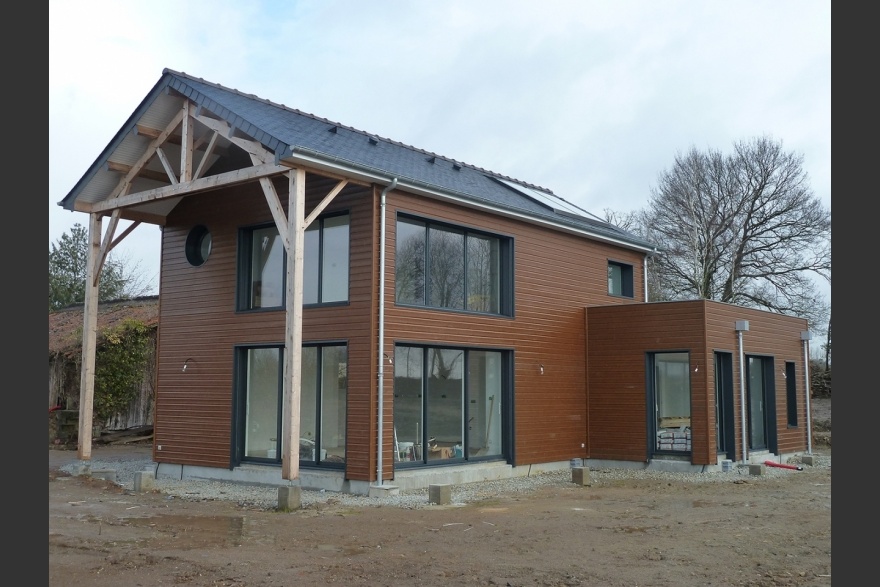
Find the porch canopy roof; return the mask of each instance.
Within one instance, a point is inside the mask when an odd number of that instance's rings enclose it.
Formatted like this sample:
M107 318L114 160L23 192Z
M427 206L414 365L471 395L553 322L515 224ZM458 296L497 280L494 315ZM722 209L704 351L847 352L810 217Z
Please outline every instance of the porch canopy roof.
M185 195L266 178L297 168L351 183L389 185L396 177L398 189L485 210L648 253L657 252L654 245L595 216L544 188L353 128L167 68L160 79L60 204L68 210L105 215L115 214L119 219L163 225L170 212Z

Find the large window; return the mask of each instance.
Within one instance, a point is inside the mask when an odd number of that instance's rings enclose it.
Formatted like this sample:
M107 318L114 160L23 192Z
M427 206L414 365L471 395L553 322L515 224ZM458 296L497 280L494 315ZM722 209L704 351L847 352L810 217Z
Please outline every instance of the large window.
M464 229L400 216L396 231L396 302L400 304L508 315L512 314L511 243L508 239Z
M634 297L634 286L633 269L632 265L611 261L609 261L607 270L608 286L608 293L611 295L627 297Z
M303 305L344 302L348 300L349 280L349 214L339 214L316 219L305 231L303 257ZM241 230L239 260L239 309L248 310L284 307L285 302L286 254L277 230L274 224Z
M303 464L328 465L345 463L345 443L347 396L347 346L340 344L308 345L303 347L301 381L299 458ZM242 347L238 351L238 408L237 413L239 454L242 460L280 463L283 447L282 443L284 424L282 420L283 384L283 347L279 346Z
M432 347L400 346L395 348L394 367L394 426L395 460L399 466L432 464L488 458L500 458L504 455L503 443L505 424L503 405L509 366L508 353L497 351Z

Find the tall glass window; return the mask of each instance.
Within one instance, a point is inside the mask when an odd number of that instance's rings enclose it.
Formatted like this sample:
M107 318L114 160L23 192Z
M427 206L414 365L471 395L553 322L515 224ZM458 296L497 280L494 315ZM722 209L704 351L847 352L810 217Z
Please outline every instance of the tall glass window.
M285 251L275 226L252 230L250 234L249 243L250 250L249 263L249 278L247 294L249 301L249 309L280 307L284 304Z
M303 267L303 304L337 303L347 301L349 293L349 229L350 219L348 213L317 218L304 232ZM244 229L240 238L239 309L246 310L284 307L285 302L286 253L275 225L268 225L263 227Z
M303 464L326 465L345 463L347 392L347 346L341 345L309 345L303 347L301 382L299 459ZM240 348L240 368L243 374L240 393L241 453L244 460L266 460L277 463L281 462L284 423L282 419L283 383L283 347Z
M505 426L502 409L506 375L507 353L497 351L400 345L395 350L394 423L395 459L399 466L432 464L452 460L472 460L486 457L499 458L504 454L503 433Z
M655 451L691 452L691 401L689 355L687 352L673 352L651 354L654 404L657 434Z

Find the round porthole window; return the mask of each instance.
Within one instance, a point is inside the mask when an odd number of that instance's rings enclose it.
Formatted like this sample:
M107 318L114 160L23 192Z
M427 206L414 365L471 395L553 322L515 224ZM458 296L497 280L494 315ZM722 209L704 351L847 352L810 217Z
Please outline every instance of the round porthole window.
M192 228L186 240L185 252L188 262L194 266L200 266L206 262L211 251L212 243L212 237L206 226L199 225Z

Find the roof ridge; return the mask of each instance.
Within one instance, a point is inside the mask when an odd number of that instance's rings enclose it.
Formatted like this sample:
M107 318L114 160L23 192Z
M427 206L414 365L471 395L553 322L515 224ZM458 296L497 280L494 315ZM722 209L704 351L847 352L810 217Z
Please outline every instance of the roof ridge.
M335 121L249 93L195 76L168 68L163 68L163 75L168 74L195 81L263 103L290 112L370 138L375 138L390 144L407 149L425 156L438 158L475 171L511 181L555 195L553 191L548 188L472 164L468 163L373 133L363 130Z

